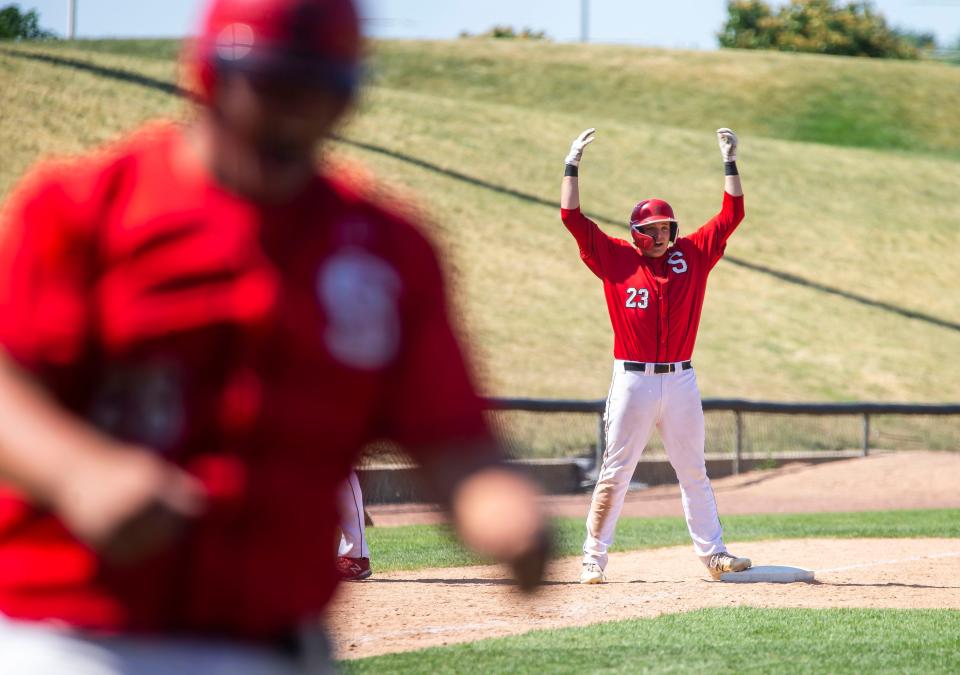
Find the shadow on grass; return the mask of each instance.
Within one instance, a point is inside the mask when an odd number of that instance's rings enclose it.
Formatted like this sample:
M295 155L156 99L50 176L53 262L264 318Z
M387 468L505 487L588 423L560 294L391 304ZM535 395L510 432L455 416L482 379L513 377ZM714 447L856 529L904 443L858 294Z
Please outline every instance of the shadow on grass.
M112 79L141 86L163 92L170 95L187 97L188 93L175 84L162 80L126 70L103 66L85 61L71 58L36 52L26 52L4 48L0 48L0 54L13 57L42 62L57 66L69 67Z
M361 582L365 584L376 583L402 583L425 584L458 585L497 586L516 586L516 582L511 579L504 578L494 579L468 578L423 578L401 579L388 579L374 577ZM544 586L580 585L576 580L566 581L547 580L540 583Z
M727 255L722 259L731 264L795 285L807 288L901 316L951 330L960 332L960 323L870 298L856 293L836 288L790 273L732 256ZM175 96L187 96L190 94L173 83L126 70L103 66L85 61L49 54L0 48L0 54L82 70L96 75L153 89ZM360 149L383 155L438 174L487 190L512 197L526 202L559 210L558 202L479 179L394 150L373 144L336 136L335 140ZM624 227L621 221L602 216L594 216L595 220L606 224Z

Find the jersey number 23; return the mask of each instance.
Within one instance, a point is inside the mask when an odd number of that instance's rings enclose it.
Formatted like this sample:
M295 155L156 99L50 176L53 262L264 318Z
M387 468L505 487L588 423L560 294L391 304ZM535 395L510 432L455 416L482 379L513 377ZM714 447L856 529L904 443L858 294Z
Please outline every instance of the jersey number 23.
M643 309L647 307L649 302L649 291L645 288L635 289L637 288L628 288L627 291L626 307Z

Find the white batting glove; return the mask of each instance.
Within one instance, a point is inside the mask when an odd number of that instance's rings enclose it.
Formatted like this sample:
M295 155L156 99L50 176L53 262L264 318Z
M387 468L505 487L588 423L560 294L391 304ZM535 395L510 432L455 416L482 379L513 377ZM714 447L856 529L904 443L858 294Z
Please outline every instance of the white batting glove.
M572 143L569 153L565 159L565 164L569 165L578 166L582 157L583 151L585 147L595 140L594 134L596 130L594 128L590 128L581 133Z
M736 161L738 140L737 136L730 128L721 128L717 130L718 141L724 162L729 162Z

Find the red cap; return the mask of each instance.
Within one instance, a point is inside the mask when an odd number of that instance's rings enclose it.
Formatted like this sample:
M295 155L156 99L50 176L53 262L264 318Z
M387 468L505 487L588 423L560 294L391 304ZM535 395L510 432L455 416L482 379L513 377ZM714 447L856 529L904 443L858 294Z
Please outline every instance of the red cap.
M361 40L358 15L353 0L213 0L206 10L199 34L188 58L203 100L209 100L215 86L217 73L227 69L290 79L308 86L320 86L349 96L360 82Z

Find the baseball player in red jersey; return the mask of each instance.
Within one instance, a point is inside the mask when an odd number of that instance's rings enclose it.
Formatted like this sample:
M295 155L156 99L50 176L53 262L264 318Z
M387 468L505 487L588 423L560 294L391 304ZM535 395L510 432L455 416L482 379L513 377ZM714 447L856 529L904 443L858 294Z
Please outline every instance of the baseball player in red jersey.
M544 527L531 482L504 468L449 317L443 277L434 251L415 224L367 199L351 178L317 169L314 152L349 106L358 85L360 62L359 24L352 0L213 0L187 58L200 102L187 125L152 124L111 147L75 161L41 166L20 185L3 209L0 278L0 493L0 671L14 673L302 673L327 669L314 625L338 582L335 560L336 494L363 446L374 438L392 439L408 449L451 512L464 543L484 555L510 563L522 588L535 586L544 568Z
M729 555L724 545L715 500L706 471L704 453L704 417L694 369L691 362L709 272L720 259L731 234L744 217L743 194L736 164L737 137L729 128L717 132L725 168L725 190L721 211L702 227L686 236L679 236L679 224L669 203L655 198L639 202L630 215L631 242L607 236L580 211L578 169L584 148L594 140L594 129L588 129L575 140L566 159L561 196L561 218L577 242L583 262L601 280L614 333L614 369L605 412L606 446L587 520L581 583L602 583L615 528L632 475L655 425L659 430L681 488L682 504L695 551L716 580L723 572L747 570L751 561Z

